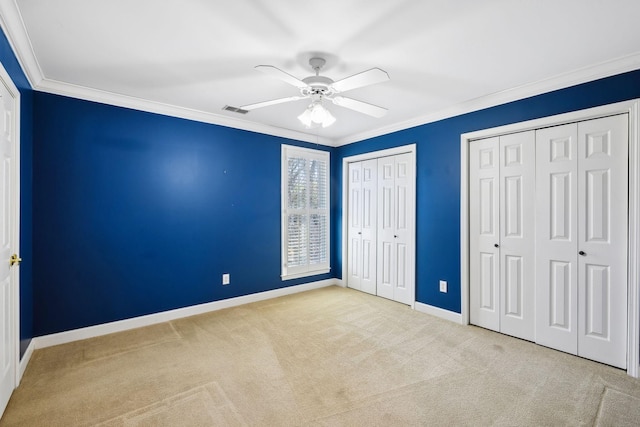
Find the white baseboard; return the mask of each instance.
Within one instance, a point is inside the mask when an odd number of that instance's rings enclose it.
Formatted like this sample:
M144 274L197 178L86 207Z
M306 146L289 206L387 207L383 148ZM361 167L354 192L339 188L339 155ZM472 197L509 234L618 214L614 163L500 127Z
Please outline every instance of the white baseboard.
M415 301L415 310L420 312L438 317L459 324L463 324L461 314L419 302Z
M260 301L334 285L340 285L337 279L329 279L320 281L286 287L268 291L191 306L113 322L52 334L36 337L32 341L30 347L34 346L37 349L105 335L160 323L177 319Z
M28 364L35 349L35 343L33 338L29 344L26 350L19 363L18 374L16 381L16 387L19 385Z
M346 288L346 281L342 279L334 279L335 283L335 285L345 288Z

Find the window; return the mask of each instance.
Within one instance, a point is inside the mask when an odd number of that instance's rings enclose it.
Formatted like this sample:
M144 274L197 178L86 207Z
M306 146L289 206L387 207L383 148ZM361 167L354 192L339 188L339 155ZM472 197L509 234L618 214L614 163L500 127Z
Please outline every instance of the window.
M282 279L290 279L329 272L329 152L282 145Z

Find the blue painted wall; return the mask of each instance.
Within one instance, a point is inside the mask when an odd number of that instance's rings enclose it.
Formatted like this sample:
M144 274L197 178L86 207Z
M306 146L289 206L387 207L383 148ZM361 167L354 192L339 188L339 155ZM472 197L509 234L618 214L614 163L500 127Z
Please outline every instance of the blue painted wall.
M21 193L20 208L21 212L20 219L21 224L20 237L20 254L23 259L20 269L20 344L22 357L33 336L33 316L32 293L33 280L32 271L33 266L32 243L32 154L33 147L32 132L32 122L33 94L31 87L12 50L3 31L0 31L0 62L10 76L13 82L19 90L21 95L21 137L20 146L21 160L20 165Z
M243 295L329 278L331 274L283 282L280 278L280 182L281 144L285 143L310 147L314 145L250 132L36 92L34 106L33 198L34 262L34 333L38 336ZM231 285L222 287L222 273L231 273Z
M413 143L417 143L417 246L416 297L417 301L459 313L461 309L460 278L460 135L464 133L602 105L640 97L640 70L638 70L475 112L420 126L337 148L334 160L336 177L336 202L341 205L341 164L344 157ZM341 206L336 206L337 216L334 220L336 242L341 240ZM342 265L341 248L337 245L333 270L341 275ZM449 281L449 293L440 293L438 283L440 279Z
M460 134L467 132L640 97L640 70L417 127L332 150L332 274L285 282L280 281L280 144L312 145L243 131L41 93L34 93L34 261L34 332L37 336L291 285L340 275L342 266L341 242L341 161L347 156L413 143L418 144L417 173L417 301L460 313L459 225L460 193ZM449 280L449 294L438 292L439 279ZM220 285L222 273L231 273L232 284L226 288Z

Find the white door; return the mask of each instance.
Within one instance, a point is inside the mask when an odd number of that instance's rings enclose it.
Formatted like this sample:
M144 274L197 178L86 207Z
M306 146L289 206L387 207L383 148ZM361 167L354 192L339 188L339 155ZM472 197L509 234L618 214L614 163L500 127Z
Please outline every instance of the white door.
M378 158L378 245L377 268L377 295L390 299L394 299L394 293L396 268L394 247L395 223L395 196L394 192L395 186L395 157Z
M619 115L539 130L536 135L537 180L536 197L537 226L536 256L537 260L536 329L536 342L547 346L622 368L626 368L627 322L627 224L628 202L628 115Z
M499 138L495 137L471 142L469 152L470 171L469 176L470 212L469 219L470 241L470 323L496 331L500 331L499 290L499 278L500 274L499 263L500 226L499 181L500 166L499 157Z
M536 343L577 355L577 255L578 251L577 200L577 124L570 124L538 130L536 134L536 274L538 284L536 290Z
M534 204L532 197L535 187L535 133L530 131L473 141L470 147L470 322L476 325L528 340L535 340L535 301Z
M17 284L17 272L13 278L9 261L16 244L15 228L17 219L15 202L17 198L13 191L15 185L14 180L18 166L16 162L16 143L15 139L16 131L14 127L15 101L0 77L0 142L2 149L2 158L0 162L0 306L0 413L1 416L16 384L17 346L16 326L17 314L14 310L15 305L14 301Z
M362 161L362 225L361 230L362 266L361 291L376 295L377 229L377 159Z
M535 233L535 220L533 195L535 191L535 131L500 136L500 187L499 191L500 205L500 231L499 254L500 276L499 282L500 304L500 332L531 341L535 340L535 249L534 245Z
M621 368L626 368L627 342L627 236L628 186L628 116L626 114L581 122L578 126L578 283L578 355Z
M348 188L348 257L348 262L347 269L348 273L347 286L357 290L361 290L362 284L362 211L362 162L348 163L348 175L349 179Z
M377 159L349 163L349 196L348 217L349 221L348 236L348 278L347 285L352 288L376 295L376 219L377 211L376 207L377 193Z
M406 304L412 304L414 300L415 260L414 252L415 242L415 174L412 154L400 154L378 159L378 241L377 274L377 295Z
M396 270L394 292L393 299L404 304L412 304L415 299L413 294L414 290L415 270L414 250L415 232L415 208L414 201L415 173L411 155L407 154L395 155L395 185L394 189L395 195L395 223L394 246Z

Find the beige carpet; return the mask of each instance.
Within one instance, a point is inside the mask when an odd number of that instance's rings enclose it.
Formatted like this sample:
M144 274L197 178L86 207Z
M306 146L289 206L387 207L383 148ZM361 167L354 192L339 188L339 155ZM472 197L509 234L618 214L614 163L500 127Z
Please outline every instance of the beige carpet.
M472 326L461 326L413 311L404 305L347 289L331 287L102 337L35 351L21 384L13 396L1 421L0 426L257 426L390 426L399 425L472 426L495 425L640 425L640 381L627 377L626 372Z

